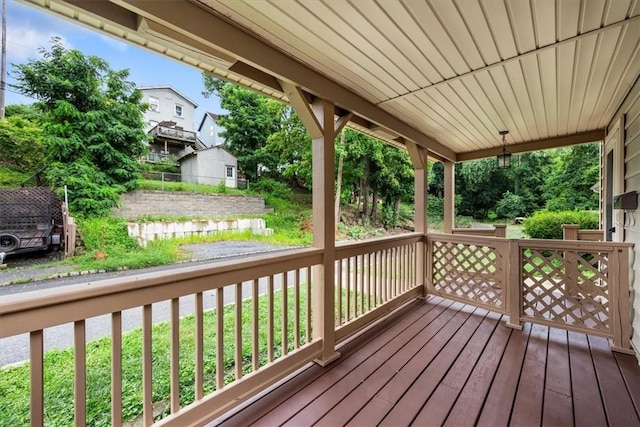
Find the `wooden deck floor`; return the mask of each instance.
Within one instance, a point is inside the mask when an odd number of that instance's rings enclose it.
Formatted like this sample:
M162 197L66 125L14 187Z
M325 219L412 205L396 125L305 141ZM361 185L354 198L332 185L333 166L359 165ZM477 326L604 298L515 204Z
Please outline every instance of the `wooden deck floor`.
M640 426L640 368L634 356L611 353L606 339L541 326L526 324L523 332L506 328L500 315L438 298L433 298L426 302L416 302L341 348L342 357L326 369L313 365L252 403L215 423L225 426L311 426L372 426L377 425L400 426L464 426L468 425L497 426L511 425L518 426Z

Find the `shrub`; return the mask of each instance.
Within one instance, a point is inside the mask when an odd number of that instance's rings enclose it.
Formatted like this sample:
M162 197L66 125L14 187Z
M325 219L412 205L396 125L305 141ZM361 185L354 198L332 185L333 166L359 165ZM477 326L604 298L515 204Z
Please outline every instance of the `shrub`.
M496 206L496 213L499 218L512 219L520 216L524 216L526 212L526 206L524 201L522 197L507 191L503 196L501 200L499 200Z
M399 213L394 210L393 206L385 203L382 207L381 218L383 225L385 229L391 229L400 226L400 220Z
M531 217L524 220L523 227L523 232L531 238L544 239L563 239L562 224L577 224L582 229L599 229L599 217L596 212L588 211L564 211L560 212L538 211Z
M283 199L290 199L292 196L292 191L287 185L272 179L264 178L252 185L251 189L256 192L261 193L267 193L276 197Z
M473 224L473 218L468 216L456 216L455 221L455 227L458 228L471 228Z

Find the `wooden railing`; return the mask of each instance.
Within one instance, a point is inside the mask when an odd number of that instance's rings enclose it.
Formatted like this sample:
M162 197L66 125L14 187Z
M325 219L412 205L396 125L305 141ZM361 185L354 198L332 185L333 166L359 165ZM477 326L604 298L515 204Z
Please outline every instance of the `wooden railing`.
M339 244L336 249L336 286L335 312L336 322L336 340L339 342L359 331L366 325L387 314L410 299L423 295L422 280L418 280L419 262L423 262L424 257L418 257L424 237L419 232L386 238L346 244Z
M580 229L579 225L569 224L563 224L563 240L579 240L600 241L604 241L604 230Z
M141 359L143 424L153 424L155 405L163 401L171 414L159 422L163 425L199 424L231 408L240 400L278 380L316 358L321 350L321 341L312 339L312 316L310 305L313 291L309 270L322 261L322 250L303 249L239 262L187 268L118 279L3 297L0 306L0 339L28 332L30 337L31 425L42 425L49 411L55 411L56 407L44 407L45 373L44 331L48 328L72 322L74 338L74 424L83 426L86 421L86 402L96 397L87 395L87 372L102 369L111 370L111 425L122 425L123 380L122 373L123 363L132 357ZM111 318L111 366L94 366L95 360L87 359L86 320L105 314ZM123 346L123 312L133 308L141 311L142 340L138 349ZM153 316L162 303L169 306L169 348L159 348L154 343L155 333ZM193 303L193 326L187 330L181 320L179 305L186 297ZM167 369L170 380L170 393L166 396L154 389L153 378L160 374L159 369ZM186 336L192 337L194 351L189 355L181 354L181 340ZM189 384L187 392L195 397L195 402L180 403L180 396L185 394L184 384Z
M509 251L509 241L505 239L463 235L439 234L428 234L427 283L429 293L460 301L507 314L507 297L505 291L508 280L507 271Z
M505 224L497 224L492 227L484 228L455 228L452 230L452 234L459 235L486 236L484 237L506 237L506 233L507 227Z
M319 249L303 249L213 265L186 268L4 297L0 303L0 338L29 333L30 361L31 425L42 425L53 407L45 406L45 329L72 322L74 340L73 397L76 426L86 423L86 404L93 399L93 388L88 388L88 374L101 368L111 372L109 398L111 402L110 424L122 425L123 399L142 401L144 426L152 424L160 406L160 425L204 424L320 356L326 342L342 342L401 305L428 292L509 315L508 326L517 327L524 321L544 324L611 338L616 350L629 351L629 243L522 240L463 235L414 233L363 242L338 244L335 250L335 278L324 283L313 282L311 270L321 267L325 253ZM109 366L96 366L86 343L87 324L96 316L107 315L111 326ZM141 338L133 347L123 331L123 319L133 309L140 314ZM142 375L137 389L123 388L123 363L141 365ZM335 336L324 339L313 326L318 316L330 316L334 314ZM325 289L335 293L335 306L321 308L319 297ZM155 316L163 303L168 309L168 324L158 325ZM160 391L154 379L161 373L169 377L167 393ZM192 315L183 313L184 302L191 307ZM159 345L162 333L162 327L169 336ZM186 336L191 344L180 343Z
M509 326L518 327L522 321L537 323L609 338L613 340L613 349L630 353L629 256L632 245L627 243L547 240L511 239L428 234L427 282L428 292L510 315Z

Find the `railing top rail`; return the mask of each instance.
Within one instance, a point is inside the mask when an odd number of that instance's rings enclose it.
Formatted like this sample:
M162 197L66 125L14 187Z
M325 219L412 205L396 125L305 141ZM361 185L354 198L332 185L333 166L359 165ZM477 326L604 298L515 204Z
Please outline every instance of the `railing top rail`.
M355 242L341 242L336 244L336 259L342 259L347 257L361 255L367 253L372 253L378 251L400 246L424 241L424 233L413 232L404 234L384 237Z
M578 240L554 240L532 239L517 239L519 247L546 249L577 250L611 251L617 248L632 248L635 244L624 242L610 242Z
M55 319L50 319L45 316L36 316L30 330L40 329L83 318L91 317L204 291L219 288L240 281L244 281L318 264L322 258L322 250L314 248L306 248L252 257L242 261L233 260L207 265L177 268L173 270L142 274L39 291L27 292L3 297L0 303L0 322L4 323L0 331L0 338L27 331L23 325L13 325L5 321L9 316L23 312L34 312L39 310L56 311L57 315ZM94 300L97 304L84 305L83 310L70 310L62 316L57 308Z
M498 242L509 242L515 239L511 239L491 236L480 236L468 234L456 234L434 233L427 233L427 240L433 240L456 243L470 243L475 244L477 243L485 245L494 245Z

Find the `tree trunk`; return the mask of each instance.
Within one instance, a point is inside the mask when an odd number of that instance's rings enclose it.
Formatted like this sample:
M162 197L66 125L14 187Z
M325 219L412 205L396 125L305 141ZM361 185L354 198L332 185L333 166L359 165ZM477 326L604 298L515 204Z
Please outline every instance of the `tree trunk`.
M370 161L368 156L365 156L364 161L364 170L363 185L363 189L361 195L363 202L362 217L365 218L369 215L369 207L370 187L369 183L370 167Z
M335 229L337 233L340 216L341 191L342 183L342 179L344 156L344 142L345 134L344 129L341 131L340 142L340 152L339 157L337 179L335 200L335 204L334 208L335 212Z
M377 220L378 208L378 192L374 188L373 193L373 198L372 202L370 219L374 222Z

